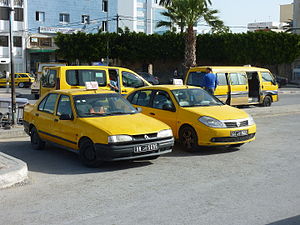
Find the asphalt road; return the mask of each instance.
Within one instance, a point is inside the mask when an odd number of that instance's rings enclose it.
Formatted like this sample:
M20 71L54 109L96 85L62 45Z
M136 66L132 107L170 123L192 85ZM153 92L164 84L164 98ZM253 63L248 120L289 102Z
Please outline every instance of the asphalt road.
M84 225L101 224L115 225L124 224L180 224L249 225L264 224L281 225L300 224L300 154L299 150L300 138L300 126L299 113L255 116L258 128L257 139L253 142L245 145L239 149L205 149L193 154L185 152L177 146L172 153L151 161L146 161L110 163L101 168L91 169L83 167L74 153L48 146L45 151L35 151L31 149L28 138L5 140L1 140L0 151L18 158L28 163L29 172L29 180L27 184L22 185L0 191L0 212L1 224L17 225L64 224L80 224ZM286 111L290 110L287 105Z

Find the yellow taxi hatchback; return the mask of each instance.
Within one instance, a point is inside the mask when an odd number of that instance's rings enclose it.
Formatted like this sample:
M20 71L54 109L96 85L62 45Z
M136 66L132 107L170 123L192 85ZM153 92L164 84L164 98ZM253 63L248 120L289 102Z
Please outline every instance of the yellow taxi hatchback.
M212 66L212 72L216 74L218 79L218 85L215 91L214 95L224 102L230 105L242 105L259 104L263 106L271 106L272 102L278 101L278 86L274 77L268 69L256 67L248 66ZM203 79L207 66L202 66L200 67L194 67L189 70L186 77L184 84L201 87L203 86Z
M143 113L159 120L169 125L172 129L175 138L179 140L182 145L188 150L194 149L198 146L232 146L237 147L254 140L256 131L256 126L252 117L242 110L226 105L216 98L200 88L189 86L165 85L139 88L126 97L134 106L141 107Z
M35 78L29 73L15 73L15 85L21 88L28 87L32 86L31 85L35 80ZM7 83L7 79L5 77L1 77L0 80L0 86L5 87ZM9 78L9 85L11 85L11 78Z
M52 91L39 100L35 105L27 105L25 109L23 122L26 133L30 135L33 149L43 149L45 146L45 142L51 142L64 148L72 150L78 153L82 162L86 165L94 167L99 165L105 161L112 161L134 159L154 159L163 154L171 152L174 141L170 127L162 122L149 117L142 114L125 99L119 94L111 91L103 90L86 91L84 90L62 90L58 91Z

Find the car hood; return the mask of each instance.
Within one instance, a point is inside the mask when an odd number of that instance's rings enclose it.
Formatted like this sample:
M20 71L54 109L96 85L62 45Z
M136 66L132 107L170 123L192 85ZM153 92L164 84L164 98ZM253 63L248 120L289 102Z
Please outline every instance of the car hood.
M164 123L141 113L136 113L138 114L120 115L108 116L104 117L100 117L84 118L85 122L99 129L103 130L110 135L116 135L123 134L134 135L151 133L155 133L161 130L170 129L170 127Z
M247 118L249 115L244 111L240 109L226 105L220 105L222 106L217 106L197 107L191 107L183 108L183 109L198 115L201 116L207 116L212 117L219 120L223 120L242 119Z

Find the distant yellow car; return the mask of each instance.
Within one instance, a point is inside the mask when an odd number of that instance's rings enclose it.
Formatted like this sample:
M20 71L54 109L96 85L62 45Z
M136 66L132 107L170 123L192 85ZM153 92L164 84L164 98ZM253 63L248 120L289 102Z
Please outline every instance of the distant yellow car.
M188 150L196 149L197 146L229 146L238 147L245 143L255 140L256 126L252 117L242 110L226 105L216 98L200 88L191 86L163 85L157 85L159 86L144 87L136 90L126 97L135 107L141 107L143 113L166 123L171 127L175 138L179 140L184 147Z
M21 88L28 87L32 86L31 85L35 80L35 78L29 73L15 73L15 86L17 86ZM1 77L0 80L0 85L1 87L5 87L7 84L7 79L5 77ZM11 78L9 78L9 85L11 85Z
M172 131L169 126L162 122L142 114L125 99L120 94L107 90L97 90L89 91L81 89L74 90L74 89L51 91L37 101L36 105L26 105L24 111L24 120L23 122L26 133L30 135L33 149L41 149L45 147L45 142L52 142L64 148L70 149L78 153L82 161L85 165L93 167L99 165L104 161L112 161L134 159L154 159L163 154L171 152L174 142Z

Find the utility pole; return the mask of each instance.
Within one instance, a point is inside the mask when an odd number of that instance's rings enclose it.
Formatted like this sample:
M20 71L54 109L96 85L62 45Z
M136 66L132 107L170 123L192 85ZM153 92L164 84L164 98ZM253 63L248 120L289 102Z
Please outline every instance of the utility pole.
M116 32L118 35L119 27L119 21L120 17L117 13L116 18Z
M12 0L11 2L11 6L9 9L9 21L10 45L10 64L11 82L11 122L12 126L16 125L16 102L15 83L14 64L13 45L13 30L14 12L14 4Z
M107 5L106 20L106 28L107 36L106 34L107 38L107 47L106 45L107 49L107 57L106 62L108 67L109 63L109 42L108 27L108 3L107 1Z

